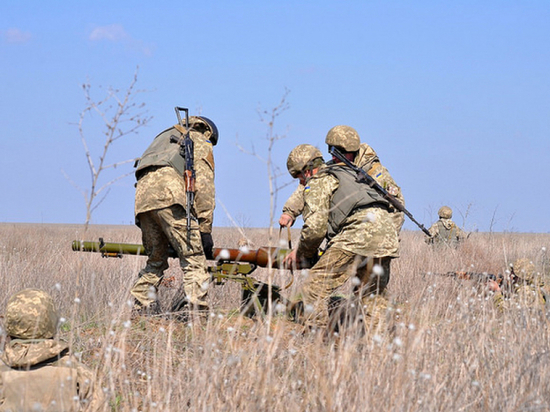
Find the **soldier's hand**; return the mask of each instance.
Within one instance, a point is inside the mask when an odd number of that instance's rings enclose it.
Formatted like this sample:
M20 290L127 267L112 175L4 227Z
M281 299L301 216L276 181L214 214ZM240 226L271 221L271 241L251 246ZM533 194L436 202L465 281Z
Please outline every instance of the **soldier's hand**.
M501 290L499 285L495 280L491 279L489 279L486 284L486 287L488 291L493 292L497 292Z
M203 249L206 259L210 260L214 260L213 249L214 245L213 240L211 233L206 233L200 232L202 245Z
M296 249L294 249L284 258L283 263L283 267L287 269L293 269L297 267L297 262Z
M279 221L279 225L282 227L291 226L294 222L294 221L293 217L285 213L283 213L280 217Z

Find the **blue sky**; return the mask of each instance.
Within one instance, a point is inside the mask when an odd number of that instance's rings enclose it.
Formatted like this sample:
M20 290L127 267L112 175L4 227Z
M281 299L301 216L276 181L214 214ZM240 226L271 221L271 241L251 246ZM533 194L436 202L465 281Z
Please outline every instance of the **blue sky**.
M259 158L268 156L267 127L257 112L274 108L285 94L288 107L275 121L274 132L284 138L275 142L270 156L278 170L275 218L295 185L286 171L286 158L291 149L301 143L315 144L328 156L324 142L327 131L338 123L350 125L373 147L402 188L409 209L417 219L429 226L443 203L455 209L454 219L468 230L494 231L549 232L548 207L550 200L550 2L544 1L299 1L93 1L81 2L6 0L0 6L0 194L0 222L83 223L86 207L78 187L89 188L89 173L76 124L85 105L81 84L89 82L97 99L108 86L125 90L139 65L137 88L148 91L139 95L153 119L147 127L113 145L108 159L113 162L140 156L157 133L175 123L174 105L185 106L214 120L220 131L220 143L215 147L217 202L214 226L239 225L265 227L270 224L270 199L266 164ZM106 198L93 214L93 224L131 224L133 220L134 179L130 176L114 184ZM88 117L84 124L92 154L98 155L104 143L97 117ZM130 165L116 169L116 173L132 172ZM240 150L237 144L256 153L257 157Z

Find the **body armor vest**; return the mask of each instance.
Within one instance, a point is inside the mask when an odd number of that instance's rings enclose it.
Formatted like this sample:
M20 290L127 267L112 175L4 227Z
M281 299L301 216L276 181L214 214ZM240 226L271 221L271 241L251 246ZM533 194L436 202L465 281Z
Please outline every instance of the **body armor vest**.
M360 183L356 181L356 173L351 169L345 166L337 165L332 165L325 168L324 172L332 175L338 179L339 185L337 189L333 194L330 204L329 221L327 234L327 238L330 239L336 235L340 230L342 224L346 218L353 214L355 210L378 206L389 208L389 202L380 195L365 183Z
M151 144L136 163L136 178L138 181L146 170L151 167L157 167L170 166L177 170L179 174L183 175L185 170L185 160L181 154L179 144L170 142L170 137L173 135L179 138L182 134L173 127L172 127L158 134Z
M454 246L458 244L458 237L457 235L456 224L453 222L448 229L444 223L440 221L438 222L439 230L434 243L440 243L438 244L445 243Z

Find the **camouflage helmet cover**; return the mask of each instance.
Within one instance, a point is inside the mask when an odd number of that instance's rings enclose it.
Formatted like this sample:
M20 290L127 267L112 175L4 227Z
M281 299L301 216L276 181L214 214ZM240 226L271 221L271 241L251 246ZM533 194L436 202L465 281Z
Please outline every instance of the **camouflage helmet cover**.
M347 152L355 152L359 150L360 146L360 139L358 134L356 130L352 127L343 125L332 127L327 134L325 141L328 146L334 146L342 149Z
M44 291L37 289L25 289L13 295L8 301L5 316L5 326L7 334L12 337L22 339L48 339L53 338L57 330L58 314L55 305L51 296Z
M313 146L309 144L302 144L294 148L290 153L287 160L287 168L292 177L297 178L298 174L302 172L307 166L311 166L314 160L320 158L322 159L322 154L320 150Z
M204 134L211 142L214 146L217 144L219 136L218 130L216 126L213 121L206 117L202 116L190 116L189 119L190 128L196 130Z
M521 278L528 281L534 281L535 277L535 271L536 271L534 263L527 258L520 258L515 261L513 265L514 273Z
M442 206L439 210L438 212L438 216L441 218L449 219L452 218L452 210L450 207L446 206Z

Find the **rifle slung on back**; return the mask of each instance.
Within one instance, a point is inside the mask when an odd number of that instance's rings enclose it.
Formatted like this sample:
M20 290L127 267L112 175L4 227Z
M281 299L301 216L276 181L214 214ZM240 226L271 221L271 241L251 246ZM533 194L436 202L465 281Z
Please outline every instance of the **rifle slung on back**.
M329 152L347 166L357 173L357 181L366 184L380 194L385 199L396 209L403 213L425 233L428 237L432 237L429 231L425 227L425 226L416 220L413 216L404 206L399 200L389 193L381 186L377 183L375 179L364 170L354 164L348 159L335 147L331 145Z
M185 166L183 178L184 178L186 190L186 208L187 220L186 224L187 234L187 240L188 248L191 249L191 233L191 220L197 220L192 213L195 196L195 184L196 176L194 166L194 143L189 134L189 113L187 108L179 107L175 107L179 128L176 125L176 129L182 134L182 137L178 137L174 135L170 135L170 142L178 144L180 147L180 155L183 157ZM185 112L185 126L183 123L180 113L181 111Z

